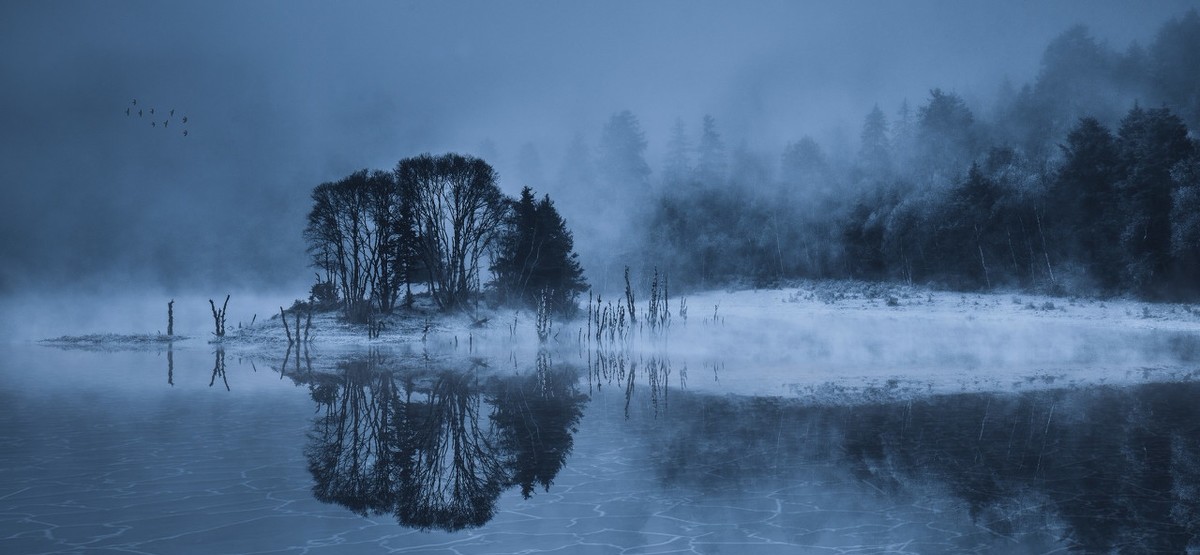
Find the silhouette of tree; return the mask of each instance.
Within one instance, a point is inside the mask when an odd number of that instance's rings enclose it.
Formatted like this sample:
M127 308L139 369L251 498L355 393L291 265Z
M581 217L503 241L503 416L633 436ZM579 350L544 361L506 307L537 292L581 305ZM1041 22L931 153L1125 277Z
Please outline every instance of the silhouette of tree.
M825 468L844 474L845 484L866 484L886 501L911 500L914 495L950 496L951 503L964 505L976 525L1020 543L1024 536L1044 533L1048 522L1056 523L1055 537L1070 551L1105 553L1117 551L1179 553L1200 548L1200 466L1195 463L1200 441L1194 431L1200 410L1193 401L1198 386L1163 383L1126 388L1105 387L1038 391L1017 395L977 394L942 395L903 401L824 406L807 401L673 393L671 425L655 423L643 427L650 443L662 446L655 455L657 472L667 482L707 491L752 486L769 491L792 484L797 469ZM763 434L763 422L771 423L772 433Z
M1120 242L1126 262L1125 275L1127 285L1135 290L1150 293L1155 289L1167 275L1170 262L1171 215L1173 187L1171 171L1178 163L1188 158L1192 153L1193 146L1187 135L1187 129L1183 122L1166 108L1147 110L1135 106L1122 121L1117 140L1122 178L1117 187L1123 213L1124 228L1121 233Z
M936 180L945 180L963 170L975 156L977 145L974 116L961 97L953 93L948 93L936 88L931 90L928 102L918 110L918 121L917 138L920 155L919 160L925 175Z
M313 398L326 409L324 416L319 419L306 452L309 470L314 478L313 495L319 501L339 504L360 515L391 513L394 509L395 499L390 477L398 470L392 451L398 438L394 423L400 418L397 414L402 408L391 374L376 372L373 358L353 361L339 365L339 375L313 391Z
M540 357L536 371L523 376L495 377L481 383L475 373L397 365L375 353L339 364L335 374L315 373L293 375L293 379L309 385L312 397L323 410L314 423L305 452L314 481L313 496L322 502L336 503L360 515L392 513L400 526L451 531L482 526L494 516L496 502L503 489L520 484L527 498L537 483L547 489L571 452L572 438L587 398L576 390L578 376L568 369L555 371Z
M644 134L635 115L627 109L612 116L604 127L599 148L599 172L608 184L621 190L637 190L644 186L651 170L643 158L647 144Z
M1171 243L1171 253L1175 264L1173 288L1181 292L1195 294L1200 287L1195 281L1195 276L1200 275L1200 145L1194 145L1192 154L1188 160L1182 161L1173 168L1171 175L1173 182L1172 211L1170 219L1172 228Z
M462 306L479 287L479 261L497 237L503 219L503 197L496 183L497 175L490 165L477 158L450 153L436 157L428 154L401 160L394 171L402 195L411 202L418 253L426 274L429 291L440 308L447 311Z
M998 185L983 172L978 164L972 164L965 180L951 191L938 218L941 222L935 232L934 242L940 246L941 266L948 275L968 277L974 284L991 287L991 271L988 266L989 254L993 252L992 239L996 219L995 207L1001 195ZM997 257L991 255L992 265L996 265Z
M665 156L663 167L663 183L669 185L678 185L688 180L692 171L691 154L692 147L686 135L686 129L682 119L677 119L672 127L671 134L667 144L667 152Z
M722 184L726 176L726 157L725 146L716 128L716 122L714 117L710 115L705 115L702 120L701 134L697 146L697 157L696 170L697 178L700 182L713 186Z
M811 137L806 136L797 141L786 146L781 158L782 179L786 182L805 191L819 191L824 187L829 167L824 153L819 143Z
M901 103L897 110L892 126L891 140L890 144L894 161L905 170L911 162L914 155L916 136L916 124L913 112L906 98Z
M380 171L370 171L363 169L338 181L320 184L312 192L313 206L309 213L305 235L313 265L325 272L325 282L336 284L348 312L372 300L384 313L392 310L405 275L397 272L398 262L409 245L403 242L406 237L402 232L406 212L393 174Z
M866 117L860 135L859 163L869 176L880 177L888 174L891 169L891 148L888 136L888 126L886 117L877 104Z
M494 285L505 302L534 306L541 295L546 294L551 310L556 313L571 314L576 308L575 299L586 287L582 269L573 250L573 236L547 194L540 202L534 200L532 188L524 187L518 200L511 201L506 222L506 230L499 243L497 256L491 267L496 277Z
M523 497L529 498L538 484L547 492L558 473L563 467L573 447L573 437L588 397L577 389L577 377L571 372L554 369L546 352L539 352L537 360L536 372L527 375L496 381L491 388L496 409L491 418L501 433L501 444L507 453L511 453L513 470L510 482L520 486Z
M424 529L455 530L483 525L494 516L495 503L507 481L501 453L494 437L481 422L481 397L474 385L475 378L467 373L443 372L434 377L424 393L424 400L406 402L401 432L405 439L397 448L400 468L397 489L396 517L399 524Z
M1153 85L1157 95L1175 109L1191 129L1200 129L1200 75L1193 69L1200 66L1200 13L1192 9L1179 18L1172 18L1160 28L1149 50L1149 63Z
M1125 102L1118 97L1117 74L1119 55L1095 39L1084 25L1076 25L1057 36L1046 47L1041 62L1042 66L1032 91L1034 107L1031 113L1036 119L1030 130L1038 135L1030 140L1046 151L1081 117L1093 117L1110 124L1118 117Z
M1120 213L1116 188L1117 181L1121 178L1115 138L1096 118L1082 118L1073 128L1061 148L1064 159L1052 183L1047 199L1054 216L1050 223L1061 257L1072 256L1084 265L1090 275L1104 290L1116 290L1121 280L1120 256L1113 246L1118 244L1120 229Z

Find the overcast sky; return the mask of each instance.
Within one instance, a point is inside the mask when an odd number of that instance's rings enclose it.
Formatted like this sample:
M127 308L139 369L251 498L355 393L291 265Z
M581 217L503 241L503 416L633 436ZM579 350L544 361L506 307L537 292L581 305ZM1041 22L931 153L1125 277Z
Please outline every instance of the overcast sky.
M149 284L170 289L235 285L289 285L310 280L301 235L311 187L363 167L390 169L402 156L451 150L477 154L488 140L506 192L526 184L512 171L521 145L534 143L549 177L555 175L564 145L578 132L593 143L608 115L629 108L640 118L650 143L649 162L657 166L672 121L681 117L694 132L704 113L715 115L728 144L770 149L805 135L853 138L864 114L877 102L891 113L903 98L919 104L932 86L956 91L969 99L988 97L1005 76L1020 84L1033 78L1046 42L1077 22L1122 51L1134 39L1146 44L1164 21L1198 5L1193 1L1117 2L686 2L390 2L381 4L285 2L0 2L0 261L0 291ZM551 194L567 194L569 183L528 183Z

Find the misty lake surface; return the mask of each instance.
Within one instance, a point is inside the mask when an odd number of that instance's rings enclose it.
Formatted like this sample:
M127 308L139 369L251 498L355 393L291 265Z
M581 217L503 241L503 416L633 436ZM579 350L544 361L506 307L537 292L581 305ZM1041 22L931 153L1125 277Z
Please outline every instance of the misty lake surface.
M1069 550L1179 553L1200 547L1200 385L1189 381L1037 388L1020 392L972 392L828 402L802 394L775 396L722 394L719 380L748 368L673 365L668 359L617 353L540 353L530 358L372 350L254 356L195 344L169 351L101 352L12 345L0 369L0 551L7 553L606 553L1045 553Z

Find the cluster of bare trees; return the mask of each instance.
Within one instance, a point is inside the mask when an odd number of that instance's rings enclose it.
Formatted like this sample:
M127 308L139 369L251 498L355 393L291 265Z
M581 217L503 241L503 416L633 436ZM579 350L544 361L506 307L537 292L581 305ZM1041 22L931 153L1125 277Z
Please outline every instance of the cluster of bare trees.
M366 316L375 311L392 312L404 290L406 303L411 303L411 284L424 282L438 306L446 310L461 306L479 287L479 260L496 237L503 218L504 198L498 189L496 172L485 162L473 157L450 153L438 156L426 154L401 160L392 172L361 170L338 181L319 184L312 193L313 205L305 232L313 265L324 272L322 287L327 291L331 283L346 314Z

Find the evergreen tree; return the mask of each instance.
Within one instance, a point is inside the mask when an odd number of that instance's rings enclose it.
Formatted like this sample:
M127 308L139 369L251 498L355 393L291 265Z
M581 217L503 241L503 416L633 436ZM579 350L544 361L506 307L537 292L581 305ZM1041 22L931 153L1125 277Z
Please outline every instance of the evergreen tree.
M781 176L784 181L804 191L823 191L827 185L826 180L829 168L826 157L819 143L811 137L806 136L797 141L787 145L781 157Z
M922 173L929 177L945 179L960 172L973 158L976 151L976 138L974 126L974 116L961 97L953 93L948 93L936 88L931 90L929 102L918 110L918 135L921 169Z
M1151 46L1149 54L1151 78L1158 98L1172 105L1190 128L1200 129L1200 72L1195 69L1200 66L1200 14L1193 8L1180 18L1173 18L1162 26Z
M1059 249L1059 257L1071 256L1081 263L1091 277L1105 290L1112 290L1119 286L1121 274L1120 259L1115 249L1120 235L1120 213L1115 183L1120 179L1116 140L1107 128L1094 118L1082 118L1070 132L1061 148L1064 159L1051 185L1047 200L1053 211L1053 217L1047 223Z
M990 288L993 284L993 273L999 258L995 255L997 238L996 230L997 216L995 210L1002 193L997 183L986 175L978 164L971 164L966 180L951 190L942 211L934 240L941 248L941 266L952 279L970 278L975 284Z
M1193 145L1187 136L1187 129L1183 122L1166 108L1144 110L1135 106L1123 120L1118 136L1118 146L1123 177L1118 189L1124 213L1124 226L1120 241L1126 260L1125 274L1129 287L1146 292L1153 292L1165 276L1170 261L1171 217L1173 189L1172 168L1192 154Z
M587 288L582 269L573 250L573 237L548 195L537 201L531 188L524 187L518 200L511 201L506 222L506 231L500 242L498 255L491 266L495 277L494 286L504 303L533 306L542 295L546 295L552 312L568 315L576 309L575 298Z
M915 125L911 107L906 98L898 108L892 128L891 147L894 161L899 164L905 164L911 161L915 138Z
M677 119L672 128L671 136L667 144L667 153L664 161L663 180L666 185L678 184L686 180L691 170L690 152L691 146L687 138L684 124L681 119Z
M1172 228L1171 241L1171 251L1175 267L1176 286L1184 292L1194 294L1200 290L1200 233L1200 148L1194 144L1191 157L1175 166L1172 171L1173 188L1171 223Z
M705 115L702 122L702 129L700 139L697 148L697 176L704 184L715 185L723 181L726 174L726 160L725 145L716 129L715 118L710 115Z
M647 143L637 118L631 111L625 110L612 116L603 130L600 145L599 171L610 185L623 189L637 188L644 185L650 173L650 169L644 158Z
M1059 35L1048 44L1044 52L1034 91L1045 108L1043 123L1047 126L1047 139L1052 140L1066 130L1070 124L1088 112L1098 114L1101 121L1109 121L1119 115L1117 99L1112 97L1116 82L1116 69L1120 56L1106 45L1096 40L1084 25L1076 25Z
M888 125L884 114L877 104L866 117L861 131L861 144L859 152L859 160L862 168L871 176L878 177L885 175L890 171L891 163L891 150L888 137Z
M592 152L582 135L577 133L572 138L568 144L557 176L559 183L567 183L587 189L595 188L596 182L596 175Z

